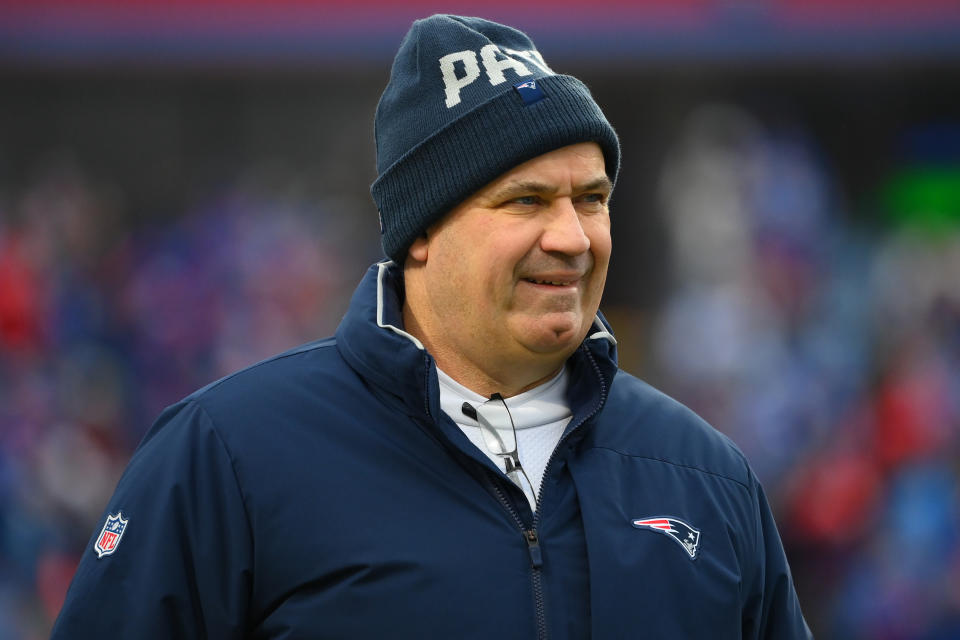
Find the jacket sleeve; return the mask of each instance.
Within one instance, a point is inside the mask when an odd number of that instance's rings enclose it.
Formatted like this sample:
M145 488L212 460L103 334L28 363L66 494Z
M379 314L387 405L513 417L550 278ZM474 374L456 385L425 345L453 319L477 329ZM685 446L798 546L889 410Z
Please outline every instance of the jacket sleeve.
M743 638L762 640L805 640L814 638L803 617L784 549L769 505L759 481L751 472L752 492L755 501L754 510L756 519L755 566L749 585L749 594L743 614Z
M211 420L197 402L189 400L165 410L136 451L84 553L51 636L53 640L104 637L149 639L242 638L252 579L252 549L250 527L231 457ZM101 538L108 517L119 515L126 522L114 547L109 539L118 533L115 519L110 519L114 531Z

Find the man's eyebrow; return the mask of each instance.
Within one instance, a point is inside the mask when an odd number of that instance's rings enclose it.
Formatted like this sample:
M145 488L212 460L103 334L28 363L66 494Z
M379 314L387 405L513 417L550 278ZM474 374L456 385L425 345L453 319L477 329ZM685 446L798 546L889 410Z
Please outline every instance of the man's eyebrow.
M575 192L580 193L594 191L604 191L610 194L613 190L613 184L609 177L605 175L575 188Z
M492 195L493 199L505 200L527 194L552 195L558 191L558 186L535 181L518 181L506 184ZM604 175L586 183L574 186L573 193L581 193L600 190L608 193L612 191L613 185L608 176Z
M557 187L548 184L535 181L516 181L507 183L493 193L492 198L496 200L507 200L516 197L530 194L547 195L551 195L557 191Z

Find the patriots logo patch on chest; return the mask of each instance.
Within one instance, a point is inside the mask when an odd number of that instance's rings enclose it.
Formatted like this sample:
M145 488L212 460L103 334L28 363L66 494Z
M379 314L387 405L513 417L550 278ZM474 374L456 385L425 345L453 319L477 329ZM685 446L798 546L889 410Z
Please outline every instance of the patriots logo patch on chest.
M681 546L687 553L691 559L695 559L699 549L700 539L700 531L683 521L673 517L661 516L631 520L634 528L650 530L667 535Z

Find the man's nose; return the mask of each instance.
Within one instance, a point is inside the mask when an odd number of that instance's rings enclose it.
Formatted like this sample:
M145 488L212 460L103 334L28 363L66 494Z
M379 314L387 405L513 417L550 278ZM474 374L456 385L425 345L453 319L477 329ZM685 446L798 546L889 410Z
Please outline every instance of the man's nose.
M590 238L585 234L581 219L571 199L567 198L559 198L553 203L540 241L541 249L546 252L557 252L569 255L578 255L590 250Z

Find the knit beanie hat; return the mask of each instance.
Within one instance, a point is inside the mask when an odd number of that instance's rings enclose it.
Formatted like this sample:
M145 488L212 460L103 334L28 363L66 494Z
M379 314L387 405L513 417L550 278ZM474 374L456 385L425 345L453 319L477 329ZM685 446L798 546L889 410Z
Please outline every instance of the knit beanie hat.
M482 19L438 14L415 22L403 41L393 63L390 80L378 104L375 121L378 177L370 189L379 211L384 253L401 265L412 241L466 198L513 167L552 150L580 142L596 141L603 151L607 176L615 182L619 168L620 152L617 136L584 84L570 76L555 74L547 65L529 37L516 29Z

